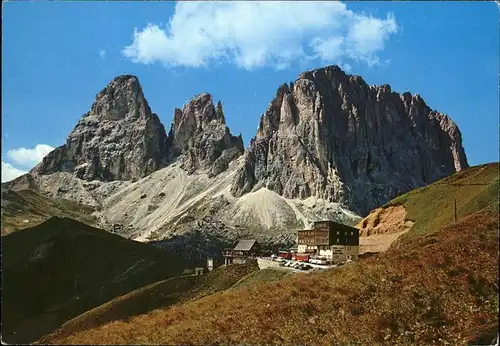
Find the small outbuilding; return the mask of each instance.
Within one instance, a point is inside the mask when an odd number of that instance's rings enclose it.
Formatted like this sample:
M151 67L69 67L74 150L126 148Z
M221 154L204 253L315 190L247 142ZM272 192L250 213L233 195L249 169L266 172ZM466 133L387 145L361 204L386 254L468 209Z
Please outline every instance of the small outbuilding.
M207 259L207 267L208 271L213 271L215 267L215 265L214 258L210 257L208 258Z

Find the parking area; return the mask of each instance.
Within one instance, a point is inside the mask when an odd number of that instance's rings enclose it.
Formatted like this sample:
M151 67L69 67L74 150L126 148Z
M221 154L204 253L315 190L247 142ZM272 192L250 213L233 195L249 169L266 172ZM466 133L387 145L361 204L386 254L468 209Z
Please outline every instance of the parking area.
M327 269L334 268L344 265L344 263L340 264L330 265L315 264L307 262L289 260L277 257L278 258L268 257L258 257L259 269L272 268L279 268L296 272L310 272Z

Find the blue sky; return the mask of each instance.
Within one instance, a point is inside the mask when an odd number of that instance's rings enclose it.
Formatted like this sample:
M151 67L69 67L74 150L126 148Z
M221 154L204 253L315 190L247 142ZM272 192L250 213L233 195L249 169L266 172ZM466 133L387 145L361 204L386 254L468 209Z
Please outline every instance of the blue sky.
M260 117L282 83L293 81L301 71L337 63L351 73L361 75L368 84L390 84L394 91L419 93L430 107L449 115L460 127L470 165L498 161L499 7L493 2L310 2L290 4L269 1L258 5L250 3L94 2L3 2L2 111L2 182L30 169L53 147L61 145L80 117L89 110L96 93L118 74L133 74L138 76L151 109L157 113L168 130L176 107L180 107L194 95L205 91L222 100L227 122L234 135L242 132L246 145L255 134Z

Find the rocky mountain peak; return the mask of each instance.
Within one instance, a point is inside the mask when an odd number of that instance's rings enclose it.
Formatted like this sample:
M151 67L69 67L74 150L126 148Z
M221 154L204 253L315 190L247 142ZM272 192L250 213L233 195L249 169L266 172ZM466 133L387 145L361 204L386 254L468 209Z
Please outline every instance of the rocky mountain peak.
M220 101L214 107L212 96L207 93L203 93L196 96L183 106L183 110L175 109L174 122L169 134L169 139L172 144L171 152L174 157L182 155L182 167L191 173L199 169L209 169L211 175L216 175L225 170L231 161L242 154L244 150L242 136L233 136L226 125L222 104Z
M213 103L212 96L207 93L203 93L194 97L188 102L184 106L182 110L178 109L175 110L174 119L171 135L175 138L174 142L176 147L183 150L189 145L189 141L195 133L203 132L212 127L220 127L217 125L225 125L225 120L222 109L222 105L219 100L216 110Z
M337 65L328 66L300 73L297 80L306 79L312 80L323 79L327 79L331 80L336 79L343 79L347 77L346 73Z
M85 117L94 117L98 119L114 121L121 120L125 118L144 118L150 116L151 111L142 91L138 78L132 75L122 75L115 78L103 89L98 93L89 113Z
M432 182L468 166L462 145L460 131L450 118L429 108L418 94L405 93L401 95L392 91L390 85L370 86L360 77L346 74L337 65L301 73L293 84L280 86L275 97L261 118L257 134L252 140L245 156L245 164L237 174L231 190L236 197L264 186L287 198L304 198L313 196L342 204L348 208L364 215L374 208L383 204L397 195Z
M143 177L164 166L167 154L166 141L166 132L157 115L152 113L143 93L137 77L129 75L124 75L115 78L103 89L98 93L90 111L82 117L78 123L68 136L66 143L48 154L39 165L31 171L36 174L46 174L58 172L70 172L82 179L108 181L137 179Z

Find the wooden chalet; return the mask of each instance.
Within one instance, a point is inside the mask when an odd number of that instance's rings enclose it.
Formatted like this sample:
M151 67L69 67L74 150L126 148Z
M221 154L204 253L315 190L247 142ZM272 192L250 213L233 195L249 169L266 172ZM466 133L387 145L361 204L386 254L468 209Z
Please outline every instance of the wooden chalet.
M259 256L261 251L261 247L259 243L255 240L240 240L236 246L232 250L231 248L223 250L223 255L225 259L225 264L236 263L245 263L248 258L253 257Z

